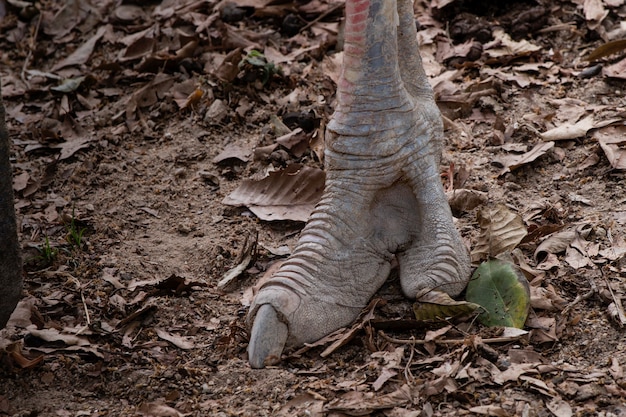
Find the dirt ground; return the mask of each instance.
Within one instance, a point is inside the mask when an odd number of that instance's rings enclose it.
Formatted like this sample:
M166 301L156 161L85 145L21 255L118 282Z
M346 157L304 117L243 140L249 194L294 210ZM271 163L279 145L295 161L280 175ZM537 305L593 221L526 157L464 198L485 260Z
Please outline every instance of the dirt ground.
M626 6L620 0L519 2L417 1L415 6L423 57L445 119L446 141L441 170L461 232L477 263L486 255L477 249L490 238L478 218L496 218L496 208L514 216L528 233L511 255L531 282L532 308L522 336L509 336L471 320L425 324L414 319L411 302L401 296L393 275L355 327L337 333L344 346L331 347L331 340L286 356L280 365L256 371L248 366L246 314L252 286L293 249L311 203L299 196L268 209L277 220L261 220L253 204L227 205L223 201L237 189L274 171L311 167L316 179L323 164L323 129L333 110L340 55L343 2L332 0L273 2L266 0L205 1L95 2L49 0L33 3L0 0L0 74L12 141L16 200L25 265L24 298L6 329L0 333L0 415L33 416L149 415L154 416L450 416L455 415L528 416L626 416L626 317L621 306L626 295L626 149L626 72L622 45L609 42L625 38ZM307 176L299 185L317 196L316 182ZM240 266L230 284L217 286L230 269ZM252 202L261 191L253 186L242 194ZM267 184L270 197L279 193L280 181ZM585 60L596 49L596 60Z

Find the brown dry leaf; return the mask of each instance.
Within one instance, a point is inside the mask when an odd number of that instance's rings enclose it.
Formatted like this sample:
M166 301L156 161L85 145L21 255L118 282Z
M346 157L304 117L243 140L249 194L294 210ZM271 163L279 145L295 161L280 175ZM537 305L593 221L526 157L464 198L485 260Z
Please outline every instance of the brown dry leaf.
M428 289L416 295L416 301L413 305L414 314L416 319L422 321L431 321L435 320L440 321L447 320L451 318L470 315L477 311L480 307L479 305L465 301L457 301L453 299L446 293L442 291Z
M537 368L541 363L514 363L505 370L503 372L496 369L489 369L493 376L493 382L499 385L502 385L507 382L512 381L517 381L522 374L529 373L538 373Z
M484 406L477 406L469 408L469 411L476 414L483 415L499 417L509 417L509 413L501 407L496 405L486 405Z
M486 75L493 76L504 81L517 84L520 88L525 88L532 84L539 85L541 84L535 78L530 76L526 74L517 74L513 72L511 67L506 67L502 68L497 68L493 69L485 68L480 71Z
M590 258L590 244L585 240L591 230L590 224L583 224L570 229L552 234L541 243L537 248L534 255L535 261L540 263L536 268L544 270L546 269L545 263L550 261L549 255L554 255L566 251L565 260L571 266L576 269L589 265L591 266L594 264Z
M566 263L570 265L574 269L578 269L583 268L587 266L594 267L594 262L590 258L586 250L582 248L572 246L567 247L564 259Z
M372 354L372 358L380 358L384 360L384 365L377 379L372 384L373 391L379 391L389 379L395 377L398 373L398 369L402 369L401 364L405 349L402 346L397 348L392 352L376 352Z
M568 140L578 138L584 136L590 130L596 126L595 124L593 115L590 115L585 118L575 123L565 123L555 128L549 130L541 134L542 139L545 141L549 141Z
M223 200L223 204L238 206L246 206L259 218L266 221L281 220L306 221L322 195L325 179L325 174L321 169L293 164L282 170L273 172L267 177L259 181L249 180L243 181L241 185Z
M499 172L499 176L503 175L509 172L534 161L538 158L546 153L555 146L555 142L544 142L536 145L531 150L520 155L508 155L498 159L498 162L504 166L502 170Z
M239 64L242 60L243 54L242 48L236 48L228 53L224 58L222 62L219 66L215 72L215 76L221 80L228 83L232 82L237 76L239 72Z
M51 71L53 72L69 66L85 64L90 57L97 43L107 31L113 31L112 26L107 25L99 27L96 33L82 45L78 48L70 55L52 67Z
M458 217L465 213L472 210L477 207L485 204L488 200L488 193L471 189L456 189L452 191L446 192L449 204L454 215Z
M550 401L546 403L546 408L556 417L573 417L573 412L572 407L565 401L559 397L555 397Z
M481 228L481 232L471 256L473 262L495 257L500 254L512 251L528 233L521 217L513 212L500 203L497 207L481 209L478 214L478 222Z
M492 58L499 58L505 56L519 56L526 55L541 50L541 47L533 44L526 40L514 41L502 28L496 28L493 32L494 41L484 45L484 48L487 55Z
M311 135L305 132L300 128L298 127L291 132L276 139L277 143L290 150L291 154L292 154L298 158L302 156L306 152L309 147L309 142L311 138Z
M565 299L558 295L552 285L545 287L535 287L531 285L530 287L531 299L531 307L534 309L540 309L550 311L558 311L563 309L567 303Z
M324 55L322 62L322 69L325 74L336 84L337 84L340 76L341 66L343 59L343 52L339 52L331 55Z
M599 251L599 255L606 259L610 261L616 261L623 258L626 254L626 241L620 239L615 241L611 247L603 249Z
M547 396L554 397L558 397L558 393L554 389L550 387L542 380L524 375L519 377L520 380L532 389L541 393Z
M610 126L600 129L593 134L593 137L597 140L613 168L617 169L626 170L626 126Z
M276 417L291 417L297 415L304 415L312 417L323 417L326 415L323 411L324 400L307 393L306 394L302 394L295 397L289 401L279 410L275 414Z
M22 347L21 343L13 343L6 347L6 350L13 362L23 369L31 369L35 367L41 363L44 359L44 355L40 355L32 359L29 359L24 356L22 352Z
M91 5L87 2L76 0L69 0L63 3L63 7L53 16L48 12L44 12L43 15L42 24L44 33L58 39L69 33L90 13Z
M556 331L556 319L553 317L529 317L526 322L525 326L532 329L530 332L530 339L532 343L540 344L543 343L553 343L559 340Z
M179 336L168 332L163 329L159 328L155 328L155 333L156 331L158 337L164 340L169 342L175 346L181 349L186 350L191 349L195 347L194 343L187 337Z
M603 75L611 78L615 78L619 79L626 80L626 58L621 60L616 63L609 66L603 68Z
M374 311L380 300L375 298L376 299L371 300L369 304L357 319L350 329L345 329L339 334L337 339L320 354L321 357L326 357L331 354L336 350L348 343L356 334L359 331L370 321L374 318ZM326 337L321 339L323 340L327 338ZM332 334L338 333L336 331Z
M15 309L11 315L9 320L6 324L5 328L13 327L20 328L26 328L32 324L33 324L31 317L33 313L37 314L36 303L37 300L31 296L30 296L19 301ZM0 349L2 345L2 333L0 333Z
M133 60L137 60L152 53L156 47L157 41L154 27L150 27L140 32L134 33L118 40L121 43L127 45L119 54L118 61L122 63Z
M584 0L583 7L585 18L587 22L588 29L594 30L598 28L603 20L609 14L608 10L605 10L604 5L602 0Z
M587 61L594 61L599 59L616 53L620 53L626 49L626 39L620 39L605 43L592 51L586 58Z
M188 415L181 413L175 409L164 404L154 402L150 403L146 403L142 404L138 407L138 411L143 415L153 417L184 417Z
M159 73L148 83L133 94L128 102L126 110L126 117L130 120L134 120L135 113L138 108L143 108L151 106L164 99L170 92L170 90L175 81L174 77L163 73Z
M354 391L346 393L331 401L324 407L324 411L335 411L342 412L349 415L362 416L370 414L377 410L391 409L392 408L412 403L414 397L409 386L405 384L395 391L389 394L377 396L372 392L358 392Z
M577 233L577 228L572 228L567 230L551 234L539 244L534 253L534 258L536 262L540 263L550 254L557 254L563 252L575 240Z
M175 101L181 110L189 108L195 108L200 101L204 95L204 91L198 87L186 97L179 99L175 99Z
M30 174L26 171L25 171L21 173L21 174L13 176L13 190L16 192L20 192L26 188L30 179Z
M225 147L217 156L213 158L212 163L218 164L234 159L238 160L242 162L248 162L251 154L251 151L247 148L245 148L235 144L230 144Z
M320 45L319 42L312 42L312 44L306 47L297 48L287 55L283 55L280 51L270 46L266 46L263 53L269 62L273 63L276 65L296 61L299 56L307 52L314 50L319 49Z

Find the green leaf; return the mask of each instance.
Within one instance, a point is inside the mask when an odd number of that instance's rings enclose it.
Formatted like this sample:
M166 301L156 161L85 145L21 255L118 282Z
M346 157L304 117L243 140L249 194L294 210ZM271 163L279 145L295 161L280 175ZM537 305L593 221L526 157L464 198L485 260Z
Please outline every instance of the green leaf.
M494 259L483 263L478 267L467 286L466 300L478 304L485 310L477 317L484 326L501 326L522 328L528 315L530 303L530 292L527 280L514 264L496 259Z
M447 294L441 291L434 290L430 290L416 297L416 301L413 305L414 314L416 319L422 321L441 321L456 317L472 315L482 306L465 301L456 301Z

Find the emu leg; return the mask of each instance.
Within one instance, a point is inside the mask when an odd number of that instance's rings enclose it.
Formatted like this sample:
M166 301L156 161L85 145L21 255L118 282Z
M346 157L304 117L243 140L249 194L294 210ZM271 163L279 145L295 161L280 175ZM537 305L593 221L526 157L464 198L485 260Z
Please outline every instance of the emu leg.
M413 298L421 289L436 288L455 296L464 288L469 275L469 259L462 241L455 228L439 176L439 162L443 132L441 119L419 57L411 0L346 0L346 18L344 60L337 91L338 105L326 131L326 165L327 179L323 196L304 229L294 253L261 289L251 308L248 320L253 323L248 351L251 366L257 368L278 362L284 347L314 341L353 321L372 296L388 277L393 259L398 258L402 286L405 296Z

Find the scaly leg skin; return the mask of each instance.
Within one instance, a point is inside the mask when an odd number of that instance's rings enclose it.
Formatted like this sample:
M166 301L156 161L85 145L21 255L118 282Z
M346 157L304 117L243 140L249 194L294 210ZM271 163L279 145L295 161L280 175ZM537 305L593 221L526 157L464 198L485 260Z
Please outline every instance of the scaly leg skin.
M338 105L326 133L326 162L327 180L323 196L304 229L294 253L260 290L250 310L248 322L253 322L248 350L251 367L258 368L277 363L284 348L314 341L352 322L388 277L393 259L398 258L403 292L412 299L422 289L439 289L455 296L464 288L469 277L469 256L454 225L438 173L442 135L441 119L419 57L411 0L360 0L346 0L346 17L344 61L337 92Z

